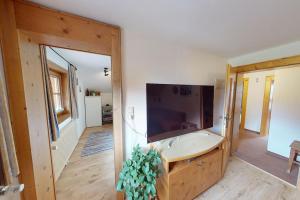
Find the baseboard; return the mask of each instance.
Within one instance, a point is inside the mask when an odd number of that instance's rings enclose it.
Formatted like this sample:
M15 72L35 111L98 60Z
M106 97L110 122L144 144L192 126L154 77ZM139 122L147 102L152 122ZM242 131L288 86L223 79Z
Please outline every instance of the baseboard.
M260 135L260 132L254 131L249 129L244 128L240 130L243 130L255 133L256 134Z
M287 161L290 159L288 158L287 158L281 155L275 153L267 150L266 153L270 155Z

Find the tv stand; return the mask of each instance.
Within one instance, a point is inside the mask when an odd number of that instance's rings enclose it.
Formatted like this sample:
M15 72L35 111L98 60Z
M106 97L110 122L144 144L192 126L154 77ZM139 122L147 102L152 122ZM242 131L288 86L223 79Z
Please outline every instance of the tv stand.
M166 200L188 200L194 198L217 182L222 178L222 166L223 150L222 146L224 141L223 137L206 130L199 131L168 139L153 144L155 148L161 152L162 164L162 173L157 181L157 190L159 199Z

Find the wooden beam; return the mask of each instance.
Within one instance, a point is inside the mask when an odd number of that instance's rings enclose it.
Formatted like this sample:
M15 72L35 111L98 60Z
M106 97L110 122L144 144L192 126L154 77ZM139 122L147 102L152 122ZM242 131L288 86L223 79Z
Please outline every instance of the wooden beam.
M113 99L113 106L114 110L113 121L114 149L115 159L115 172L116 170L115 179L116 184L119 177L119 173L121 170L123 163L123 129L122 125L123 120L122 113L122 80L121 57L121 34L119 30L112 30L112 77ZM119 192L117 194L117 199L124 199L124 194Z
M259 70L263 70L275 68L280 67L293 65L300 64L300 55L296 55L298 56L293 56L284 58L276 59L268 61L261 62L252 64L237 66L232 68L232 71L239 73L243 72L247 72Z
M30 185L34 185L34 180L32 159L31 152L27 119L25 96L24 90L19 48L14 10L14 2L10 0L0 0L0 11L1 39L3 54L4 69L9 103L9 107L12 126L16 147L17 154L20 170L19 182L29 186ZM24 191L21 195L24 199L36 199L36 193L34 188L26 187Z
M16 27L21 30L32 32L36 40L38 40L40 44L48 44L50 43L54 46L62 47L61 44L64 43L63 48L70 48L78 50L98 53L106 55L111 55L112 47L111 33L112 29L118 30L118 27L106 24L71 14L47 8L30 2L17 0L15 3Z

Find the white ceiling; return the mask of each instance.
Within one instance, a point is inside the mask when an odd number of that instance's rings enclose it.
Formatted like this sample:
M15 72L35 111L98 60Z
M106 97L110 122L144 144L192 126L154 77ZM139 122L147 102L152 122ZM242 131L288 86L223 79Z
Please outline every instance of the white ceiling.
M52 49L62 56L68 61L79 69L82 70L86 69L103 71L105 67L110 68L111 66L111 58L112 57L103 55L85 52L60 48L52 47Z
M300 39L300 0L88 0L32 0L35 2L57 9L73 13L105 22L118 25L123 29L137 32L151 37L155 37L190 46L204 50L211 53L229 58L271 47L295 41Z
M111 87L111 71L110 73L111 65L111 57L103 55L84 52L60 48L51 47L55 51L65 59L72 64L77 67L77 74L80 81L82 85L84 90L87 88L91 90L98 90L102 92L111 92L112 88ZM105 67L109 68L109 76L104 76L104 69Z

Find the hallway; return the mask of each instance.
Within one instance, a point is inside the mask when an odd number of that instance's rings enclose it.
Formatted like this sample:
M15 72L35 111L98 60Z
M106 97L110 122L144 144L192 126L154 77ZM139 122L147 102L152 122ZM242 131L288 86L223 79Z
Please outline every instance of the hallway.
M296 185L297 183L298 171L298 167L293 166L291 174L286 173L288 166L288 159L276 154L267 151L267 144L268 140L267 136L265 137L260 136L259 134L248 130L242 130L240 135L239 146L235 154L239 158L267 172L291 184Z
M97 132L112 131L112 125L104 125L100 127L87 128L81 137L74 151L71 156L68 164L63 171L60 177L56 183L56 190L57 200L82 200L86 199L93 200L98 200L102 199L109 200L115 199L113 194L115 193L114 186L114 154L113 149L107 150L91 155L83 157L81 155L84 147L88 139L90 134Z

